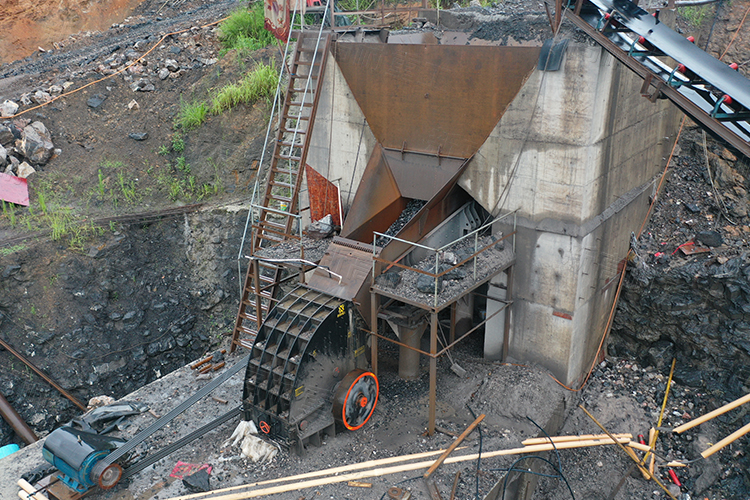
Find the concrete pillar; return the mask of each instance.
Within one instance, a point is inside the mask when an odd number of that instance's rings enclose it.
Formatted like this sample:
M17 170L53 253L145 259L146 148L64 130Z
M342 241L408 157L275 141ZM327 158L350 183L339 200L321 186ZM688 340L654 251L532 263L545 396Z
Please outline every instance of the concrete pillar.
M399 346L399 377L405 380L415 380L419 378L420 374L420 353L413 349L420 349L421 339L426 327L426 323L421 318L416 322L397 322L392 319L386 320L399 338L400 342L410 347Z

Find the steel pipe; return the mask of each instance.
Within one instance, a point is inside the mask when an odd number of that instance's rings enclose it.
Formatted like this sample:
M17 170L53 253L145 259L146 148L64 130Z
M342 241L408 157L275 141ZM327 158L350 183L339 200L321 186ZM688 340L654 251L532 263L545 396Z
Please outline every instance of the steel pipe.
M34 432L23 419L10 404L0 392L0 414L4 418L17 434L20 437L28 444L32 444L38 440L38 438Z

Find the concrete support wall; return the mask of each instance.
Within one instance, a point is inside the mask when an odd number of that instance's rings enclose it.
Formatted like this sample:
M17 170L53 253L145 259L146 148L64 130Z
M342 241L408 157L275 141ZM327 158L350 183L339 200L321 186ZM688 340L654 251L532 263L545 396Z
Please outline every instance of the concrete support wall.
M676 131L678 112L667 100L653 104L639 95L642 82L601 48L583 44L570 44L560 72L534 72L468 167L459 183L494 215L518 209L517 261L514 279L510 357L540 363L566 383L577 383L589 368L601 338L615 294L617 265L626 255L631 231L637 232L646 213L656 176L662 171ZM486 331L489 337L502 335L502 331Z
M340 187L344 210L348 210L347 199L351 203L376 141L334 57L328 55L322 87L307 159L307 163L317 171Z

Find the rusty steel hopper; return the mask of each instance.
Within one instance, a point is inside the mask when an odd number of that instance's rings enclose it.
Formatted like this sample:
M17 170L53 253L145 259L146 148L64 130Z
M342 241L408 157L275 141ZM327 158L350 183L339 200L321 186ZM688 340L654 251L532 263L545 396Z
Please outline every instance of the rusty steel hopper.
M335 58L378 143L373 151L343 225L341 236L333 242L308 284L315 289L340 292L339 297L366 305L359 310L369 324L368 278L372 263L373 231L384 232L400 215L410 200L416 199L428 202L397 236L417 242L470 198L456 183L469 159L485 141L536 66L540 47L492 47L359 43L336 43ZM394 241L384 249L376 249L394 260L407 248ZM347 277L342 280L329 274L328 270Z

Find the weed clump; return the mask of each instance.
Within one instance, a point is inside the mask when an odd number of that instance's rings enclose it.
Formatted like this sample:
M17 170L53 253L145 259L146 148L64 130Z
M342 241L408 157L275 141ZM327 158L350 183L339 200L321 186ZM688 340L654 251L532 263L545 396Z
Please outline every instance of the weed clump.
M240 52L257 50L274 42L275 38L264 26L265 21L262 2L257 2L250 8L241 7L233 12L219 27L219 39L223 46L221 55L233 49Z

